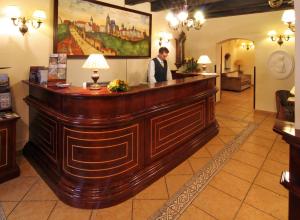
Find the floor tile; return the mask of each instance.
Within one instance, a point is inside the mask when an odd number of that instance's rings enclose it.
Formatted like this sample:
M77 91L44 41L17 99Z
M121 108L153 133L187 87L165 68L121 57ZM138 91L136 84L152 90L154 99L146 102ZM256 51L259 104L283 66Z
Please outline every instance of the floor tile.
M93 210L91 220L125 220L129 219L128 220L132 219L133 200L128 200L118 205L104 209Z
M277 218L282 219L288 219L288 199L273 192L256 185L253 185L250 190L246 198L245 202L250 205L267 213Z
M289 162L289 153L286 153L271 149L273 150L269 153L268 158L269 159L285 164L288 164Z
M212 156L214 156L218 153L223 149L224 149L224 145L207 145L206 147L209 152Z
M285 143L276 142L273 146L272 150L274 150L285 153L289 153L290 148L289 144Z
M222 171L216 175L210 182L209 185L210 185L234 197L240 200L244 199L250 187L251 183L250 183L232 175L223 171Z
M224 167L223 170L230 173L231 174L241 178L247 181L252 182L257 174L258 173L258 169L254 167L238 161L234 160L230 160ZM238 166L238 170L237 168Z
M169 172L167 175L192 175L193 173L193 171L188 161L187 160L185 161Z
M161 208L166 201L167 200L133 200L133 220L142 220L147 219L152 216L154 212Z
M91 213L92 212L91 210L81 209L74 208L67 205L60 201L59 200L56 205L49 218L47 219L52 220L68 220L66 219L75 220L86 220L90 219Z
M254 183L265 188L270 190L283 196L284 196L288 197L288 190L285 189L280 183L280 181L281 177L277 175L274 175L264 171L261 171L255 180L255 182Z
M134 197L137 199L167 199L169 198L164 177L162 177L151 185L139 193Z
M215 218L208 214L196 207L192 205L190 205L184 213L180 216L179 220L214 220Z
M241 133L244 129L243 127L230 127L231 131L232 130L237 134Z
M267 139L266 139L259 137L255 136L251 136L247 139L247 143L248 142L258 145L264 146L270 148L272 147L274 141Z
M260 137L266 139L270 139L268 140L274 141L276 139L277 135L276 133L271 130L270 131L266 131L262 129L256 129L253 133L252 135L255 136Z
M222 135L224 136L220 136L220 138L223 142L227 144L235 139L236 136L234 135Z
M239 200L232 197L210 186L207 186L194 201L193 204L194 205L199 208L220 220L234 219L233 218L238 210L241 202Z
M14 179L13 179L4 183L0 184L0 201L20 201L25 195L37 180L37 177L19 177Z
M191 165L192 169L195 173L202 169L211 159L212 158L200 158L196 159L194 158L190 158L189 161Z
M231 136L236 134L230 129L228 128L222 128L219 130L219 134L220 136L227 135L231 135Z
M51 200L55 200L54 201L58 200L57 196L54 193L45 182L41 179L38 180L38 181L30 190L26 195L24 199L24 200L33 201Z
M177 191L187 183L192 177L192 175L169 175L171 176L166 176L166 181L168 192L170 196L174 195Z
M50 214L56 203L55 201L40 201L42 202L36 201L23 201L16 207L10 215L9 214L8 220L29 220L27 219L34 220L46 220Z
M205 146L202 147L202 148L192 155L192 158L201 158L205 157L203 158L209 157L210 159L211 155Z
M266 157L270 149L266 147L259 145L254 144L249 142L247 142L243 144L240 149L242 149L244 151L258 155L264 157Z
M20 168L20 176L29 177L37 177L38 175L37 173L31 165L26 159L25 157L21 156L17 158L17 162Z
M276 175L279 176L281 175L283 171L287 171L289 168L288 164L284 164L268 159L264 162L262 169L263 170Z
M218 137L214 137L214 138L210 140L207 144L220 145L224 145L224 144Z
M7 217L12 211L16 206L18 203L19 202L2 202L0 203L3 209L5 216Z
M246 204L243 204L235 220L276 220L276 218L272 217L272 216L265 213L261 211Z
M240 150L233 154L232 158L234 159L250 165L255 167L260 168L264 161L264 157L259 156L255 154L251 153L241 150Z

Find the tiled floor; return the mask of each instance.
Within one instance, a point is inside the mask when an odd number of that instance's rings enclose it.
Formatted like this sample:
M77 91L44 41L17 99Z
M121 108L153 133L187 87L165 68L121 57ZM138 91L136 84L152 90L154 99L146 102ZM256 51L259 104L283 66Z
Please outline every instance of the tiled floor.
M252 89L241 93L222 92L222 102L217 104L217 113L220 126L220 133L204 147L183 163L133 198L115 207L98 210L83 210L72 208L60 202L50 189L37 174L25 158L19 157L19 162L21 169L21 176L15 179L0 185L0 201L8 219L25 219L36 220L48 219L52 220L63 219L81 220L90 219L94 220L101 219L120 219L125 220L129 219L140 220L149 218L153 213L163 206L166 201L179 189L218 152L222 149L227 142L231 140L247 126L246 122L232 120L228 117L259 123L258 127L222 169L209 183L182 215L179 219L239 219L255 220L266 219L287 219L287 192L279 183L281 171L288 169L288 146L271 130L274 123L274 115L252 111Z

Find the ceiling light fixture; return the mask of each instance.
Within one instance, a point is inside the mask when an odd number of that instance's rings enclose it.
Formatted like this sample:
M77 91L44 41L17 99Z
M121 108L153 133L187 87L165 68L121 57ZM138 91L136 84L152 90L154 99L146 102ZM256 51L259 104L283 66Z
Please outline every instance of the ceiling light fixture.
M193 17L191 17L188 11L188 5L187 0L185 0L185 3L182 10L177 13L171 12L168 13L166 17L166 19L168 22L170 28L174 30L178 30L181 26L181 28L185 28L188 30L192 29L199 30L201 29L206 20L205 21L205 17L202 11L196 11Z
M291 31L295 32L296 27L295 29L296 17L294 8L289 10L285 10L282 17L282 21L286 24ZM282 4L286 3L291 5L294 6L294 0L269 0L268 2L270 6L270 7L274 8L278 8L278 7L282 6Z

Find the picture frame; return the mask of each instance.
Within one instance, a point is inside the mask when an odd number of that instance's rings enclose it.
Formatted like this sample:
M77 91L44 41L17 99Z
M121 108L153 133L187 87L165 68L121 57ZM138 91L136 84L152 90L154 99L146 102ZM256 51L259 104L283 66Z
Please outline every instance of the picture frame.
M151 58L152 17L151 14L94 0L54 0L54 53L66 53L70 59L84 59L93 53L101 53L107 58L128 59Z

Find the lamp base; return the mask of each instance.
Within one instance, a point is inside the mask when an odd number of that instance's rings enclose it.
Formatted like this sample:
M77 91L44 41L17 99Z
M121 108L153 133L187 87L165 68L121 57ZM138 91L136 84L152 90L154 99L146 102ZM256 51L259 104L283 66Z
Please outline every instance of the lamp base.
M88 88L91 90L100 90L101 88L101 86L100 85L96 83L97 84L93 84Z
M91 90L100 90L101 88L101 87L97 82L99 78L100 77L98 72L97 71L93 71L95 72L91 75L93 76L91 77L94 82L89 88Z
M204 64L202 64L202 73L206 73L207 71L207 66Z

